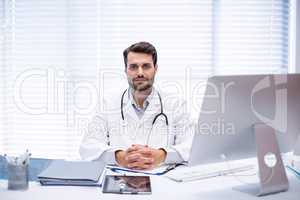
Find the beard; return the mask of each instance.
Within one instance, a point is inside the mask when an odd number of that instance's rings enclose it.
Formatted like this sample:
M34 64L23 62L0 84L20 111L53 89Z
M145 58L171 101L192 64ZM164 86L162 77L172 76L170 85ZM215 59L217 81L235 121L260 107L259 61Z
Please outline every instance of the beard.
M141 92L146 91L151 88L152 88L154 81L154 77L151 79L146 80L139 82L141 81L137 81L134 79L129 79L128 77L128 82L131 88L133 88L135 92L136 91Z

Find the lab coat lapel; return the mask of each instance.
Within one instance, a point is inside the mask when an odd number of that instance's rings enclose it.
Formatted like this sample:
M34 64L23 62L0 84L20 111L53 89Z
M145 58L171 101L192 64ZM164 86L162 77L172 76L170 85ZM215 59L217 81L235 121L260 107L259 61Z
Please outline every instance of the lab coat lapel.
M158 95L156 90L155 90L152 98L150 99L149 104L142 118L140 119L143 121L148 123L150 122L152 124L155 114L156 115L160 113L160 103Z
M130 91L127 91L127 93L125 95L123 104L124 115L125 120L129 121L127 122L130 123L134 123L132 122L136 123L140 121L138 120L140 120L135 111L133 107L129 98L128 93Z

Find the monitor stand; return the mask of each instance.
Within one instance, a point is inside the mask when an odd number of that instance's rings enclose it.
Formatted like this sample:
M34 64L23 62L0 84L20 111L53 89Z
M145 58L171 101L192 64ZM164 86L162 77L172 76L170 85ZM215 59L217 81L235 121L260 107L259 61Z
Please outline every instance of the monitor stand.
M259 175L259 184L251 184L240 186L233 188L239 191L258 196L261 196L280 192L287 191L289 187L289 184L283 162L281 156L274 129L267 125L258 123L253 125L255 137L257 156Z
M275 130L271 127L267 125L263 124L254 124L254 131L256 143L258 165L259 169L260 189L258 196L264 195L272 193L287 191L289 187L289 183L287 178L285 168L281 156L278 144L275 133Z

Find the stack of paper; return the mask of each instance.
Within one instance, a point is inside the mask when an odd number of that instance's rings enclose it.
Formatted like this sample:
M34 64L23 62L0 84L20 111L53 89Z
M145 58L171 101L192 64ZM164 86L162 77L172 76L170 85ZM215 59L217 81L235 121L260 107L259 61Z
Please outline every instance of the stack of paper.
M41 173L37 176L39 180L42 185L64 185L87 186L101 186L101 176L103 172L105 167L105 163L96 161L92 162L88 161L71 161L55 160Z

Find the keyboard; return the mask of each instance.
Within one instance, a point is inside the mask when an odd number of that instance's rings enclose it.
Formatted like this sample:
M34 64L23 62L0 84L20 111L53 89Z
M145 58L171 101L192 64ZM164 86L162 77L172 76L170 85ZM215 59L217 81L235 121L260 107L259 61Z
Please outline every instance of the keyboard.
M179 182L185 182L199 180L216 177L219 176L231 175L236 173L248 171L256 168L254 164L235 164L233 165L225 163L217 163L219 164L208 165L202 166L186 167L179 168L167 174L166 177L170 178L172 180Z

